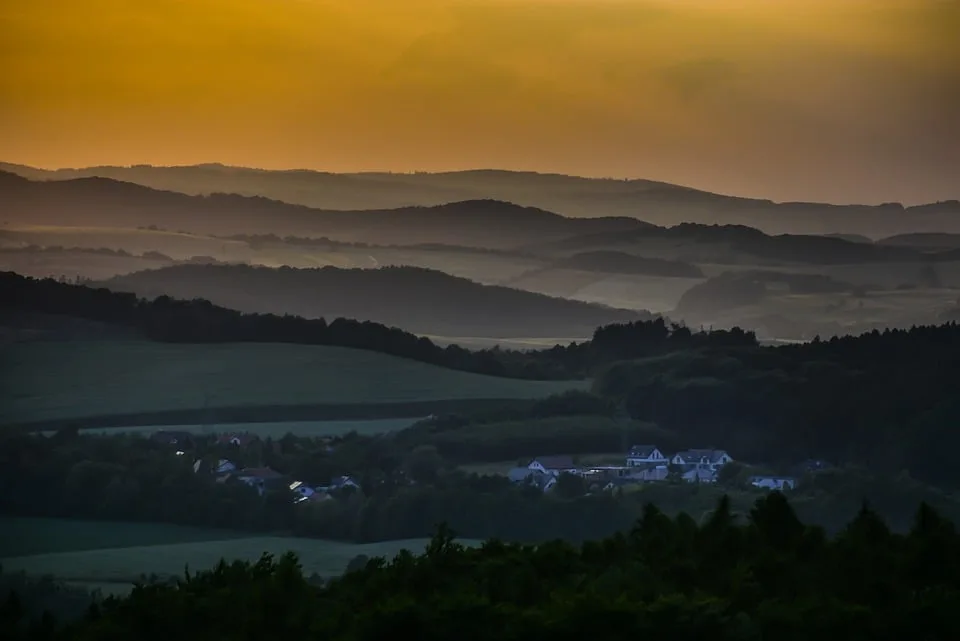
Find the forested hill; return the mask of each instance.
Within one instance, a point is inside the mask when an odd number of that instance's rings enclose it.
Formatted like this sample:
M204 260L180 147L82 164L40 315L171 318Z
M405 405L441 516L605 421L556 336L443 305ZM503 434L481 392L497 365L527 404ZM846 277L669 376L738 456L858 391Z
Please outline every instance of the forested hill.
M916 505L915 525L908 534L893 534L877 514L865 508L833 539L818 528L803 525L782 495L774 493L758 502L742 520L734 515L726 499L700 522L687 513L671 519L651 505L630 532L576 546L564 542L527 546L491 541L476 549L456 544L451 531L443 526L419 557L404 552L392 561L380 558L357 564L345 576L320 586L307 580L293 555L261 559L258 563L224 562L211 571L194 573L170 585L139 586L128 597L108 601L84 618L59 629L49 621L31 631L20 608L4 608L0 622L19 640L121 641L129 639L232 640L265 638L376 641L392 637L424 640L504 641L655 638L722 641L807 640L882 641L916 638L944 640L954 637L956 605L960 600L960 543L954 524L926 505Z
M753 346L757 344L753 334L738 329L703 332L691 332L685 328L671 329L662 318L603 326L593 332L593 340L544 350L522 351L495 349L472 351L453 345L441 347L424 337L376 322L345 319L307 319L292 315L248 314L215 305L204 299L180 300L164 295L149 301L133 294L45 279L31 279L12 272L0 273L0 309L7 314L27 312L82 319L135 330L148 339L173 342L269 342L332 345L371 350L465 371L527 379L565 379L586 377L599 364L613 360L701 346Z
M588 337L598 325L651 319L652 315L548 296L501 286L484 285L435 270L413 267L386 267L374 269L343 269L335 267L308 269L255 267L243 265L178 265L116 277L100 284L114 291L128 291L150 299L163 295L187 300L199 298L246 313L280 313L312 318L354 318L399 327L420 334L456 337Z

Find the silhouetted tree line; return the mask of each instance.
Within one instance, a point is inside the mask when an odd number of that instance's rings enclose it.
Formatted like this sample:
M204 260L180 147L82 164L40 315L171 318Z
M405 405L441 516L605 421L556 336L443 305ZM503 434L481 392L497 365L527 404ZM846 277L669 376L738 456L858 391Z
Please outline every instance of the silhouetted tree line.
M741 641L835 639L850 641L899 641L906 638L947 639L954 637L956 608L960 600L960 539L953 524L924 503L916 509L913 527L904 535L893 534L880 517L866 506L833 538L817 527L805 526L782 495L773 493L739 516L726 498L702 522L684 512L673 519L649 504L630 530L577 546L559 541L533 546L491 541L475 548L458 545L449 526L441 525L421 556L403 552L392 560L376 558L321 587L308 582L292 554L277 559L265 556L255 563L225 561L209 571L185 575L176 585L138 586L128 597L107 599L81 621L59 628L44 626L20 638L112 641L190 639L306 638L359 641L392 638L481 641L667 638ZM5 629L22 630L16 611L5 610Z
M29 311L72 316L135 328L147 338L160 341L205 343L220 342L277 342L351 347L381 352L450 368L490 375L516 378L554 380L586 377L597 365L625 358L633 358L704 345L756 345L754 334L737 329L726 331L692 332L684 327L670 325L661 318L607 326L596 331L592 340L544 350L521 351L496 348L472 351L455 345L441 347L424 337L377 323L339 318L331 321L269 314L246 314L214 305L202 299L187 301L161 296L151 301L132 294L61 283L50 279L32 279L9 272L0 274L0 295L5 307Z
M865 465L876 473L894 475L903 470L931 484L960 487L960 475L952 454L960 447L960 397L957 393L960 376L960 327L952 325L886 331L777 348L703 349L672 353L664 356L613 364L595 380L595 391L602 396L622 400L633 417L675 432L680 440L725 446L739 460L778 463L814 458Z

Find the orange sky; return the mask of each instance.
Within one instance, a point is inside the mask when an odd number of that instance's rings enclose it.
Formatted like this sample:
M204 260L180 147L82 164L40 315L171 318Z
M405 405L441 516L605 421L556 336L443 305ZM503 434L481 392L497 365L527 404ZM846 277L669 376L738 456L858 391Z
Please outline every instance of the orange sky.
M50 167L108 164L217 162L273 168L306 167L333 171L386 170L402 171L494 167L667 180L724 192L784 199L818 199L839 202L922 201L960 197L960 4L954 0L361 0L0 0L0 160Z

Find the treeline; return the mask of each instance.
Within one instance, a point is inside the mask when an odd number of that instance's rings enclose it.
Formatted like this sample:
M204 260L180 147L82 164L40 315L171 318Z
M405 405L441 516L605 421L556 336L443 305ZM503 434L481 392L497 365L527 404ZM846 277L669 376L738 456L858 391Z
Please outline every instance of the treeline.
M633 418L656 424L677 434L682 441L722 445L740 460L775 464L812 458L865 465L878 474L894 476L904 469L919 479L938 486L960 488L960 473L952 458L960 443L960 397L957 393L960 376L960 327L953 325L880 332L778 348L701 349L613 364L595 380L595 391L602 396L622 400Z
M138 586L127 598L109 599L80 622L58 629L51 627L34 631L33 638L110 641L132 639L193 639L308 638L359 641L396 637L432 640L626 639L656 637L739 641L833 639L868 641L953 638L960 593L960 541L954 524L923 503L916 509L913 527L904 535L893 534L878 515L865 506L835 537L802 523L781 494L773 494L755 504L741 520L725 499L701 522L686 513L671 518L649 504L629 531L578 546L560 542L529 546L490 541L476 549L457 544L452 530L442 525L421 556L403 552L393 560L375 559L322 586L312 585L302 573L293 554L276 559L265 556L258 563L224 562L210 571L186 575L175 585ZM19 621L8 615L7 630L20 631Z
M371 350L450 368L490 375L526 379L557 380L587 377L597 365L623 358L631 358L691 347L711 345L756 345L754 334L736 329L728 331L692 332L687 328L669 325L662 318L608 326L596 330L592 341L536 351L520 351L495 348L473 351L454 345L441 347L424 337L377 323L339 318L330 321L269 314L246 314L214 305L205 300L177 300L164 296L146 301L132 294L68 284L49 279L32 279L7 271L0 275L0 300L7 309L71 316L134 328L151 340L193 343L250 342L274 342L339 346Z
M400 437L351 435L329 441L290 436L256 442L242 448L218 444L213 436L197 436L181 457L171 447L137 436L81 436L64 429L50 438L11 433L0 440L5 463L0 468L0 512L20 516L168 523L359 542L427 537L436 522L447 521L467 538L496 538L519 541L582 540L607 536L629 527L649 501L671 514L683 511L702 516L722 492L730 492L736 508L742 511L763 491L743 486L737 478L722 486L670 483L650 484L620 491L607 491L597 483L565 474L549 494L533 486L514 485L505 477L467 474L441 454L439 446ZM908 528L912 511L920 501L928 502L953 518L960 518L960 503L951 496L925 486L905 475L885 477L849 470L836 470L805 478L797 492L797 508L803 520L836 532L866 497L898 531ZM267 466L286 476L262 496L240 482L217 483L210 471L222 457L231 460L238 468ZM287 484L296 479L311 487L324 486L339 475L350 475L360 487L332 491L332 499L295 503Z

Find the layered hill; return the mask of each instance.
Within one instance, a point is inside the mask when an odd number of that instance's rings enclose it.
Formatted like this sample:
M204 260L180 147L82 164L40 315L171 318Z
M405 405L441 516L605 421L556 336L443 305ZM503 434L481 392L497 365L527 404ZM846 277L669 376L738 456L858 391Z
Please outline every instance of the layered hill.
M548 296L501 286L484 285L434 270L410 267L389 267L374 269L344 269L329 267L314 269L270 268L241 265L178 265L159 269L142 271L106 280L102 285L115 291L133 292L142 297L153 298L164 295L182 299L201 298L223 306L245 312L290 314L310 318L349 318L367 320L403 328L421 334L468 337L588 337L598 325L649 318L648 314Z
M727 196L655 181L600 179L540 173L490 170L406 174L372 173L337 174L304 170L270 171L213 164L177 167L96 167L50 171L3 163L0 168L35 179L64 180L98 176L137 183L159 189L201 195L221 192L263 197L324 209L391 209L414 205L433 206L451 202L492 198L555 212L572 217L634 217L667 226L687 222L749 225L770 233L815 234L839 233L859 234L872 238L915 232L960 232L960 200L907 207L897 203L878 205L836 205L802 202L778 203L766 200Z
M585 234L635 230L650 226L632 217L586 219L568 218L540 209L487 199L456 202L427 207L417 206L386 210L345 211L321 210L260 197L231 194L188 195L100 177L80 178L61 181L33 181L8 172L0 173L0 199L3 203L3 222L11 224L130 228L152 226L207 235L269 234L329 237L342 241L378 244L411 244L434 243L480 247L505 248Z

